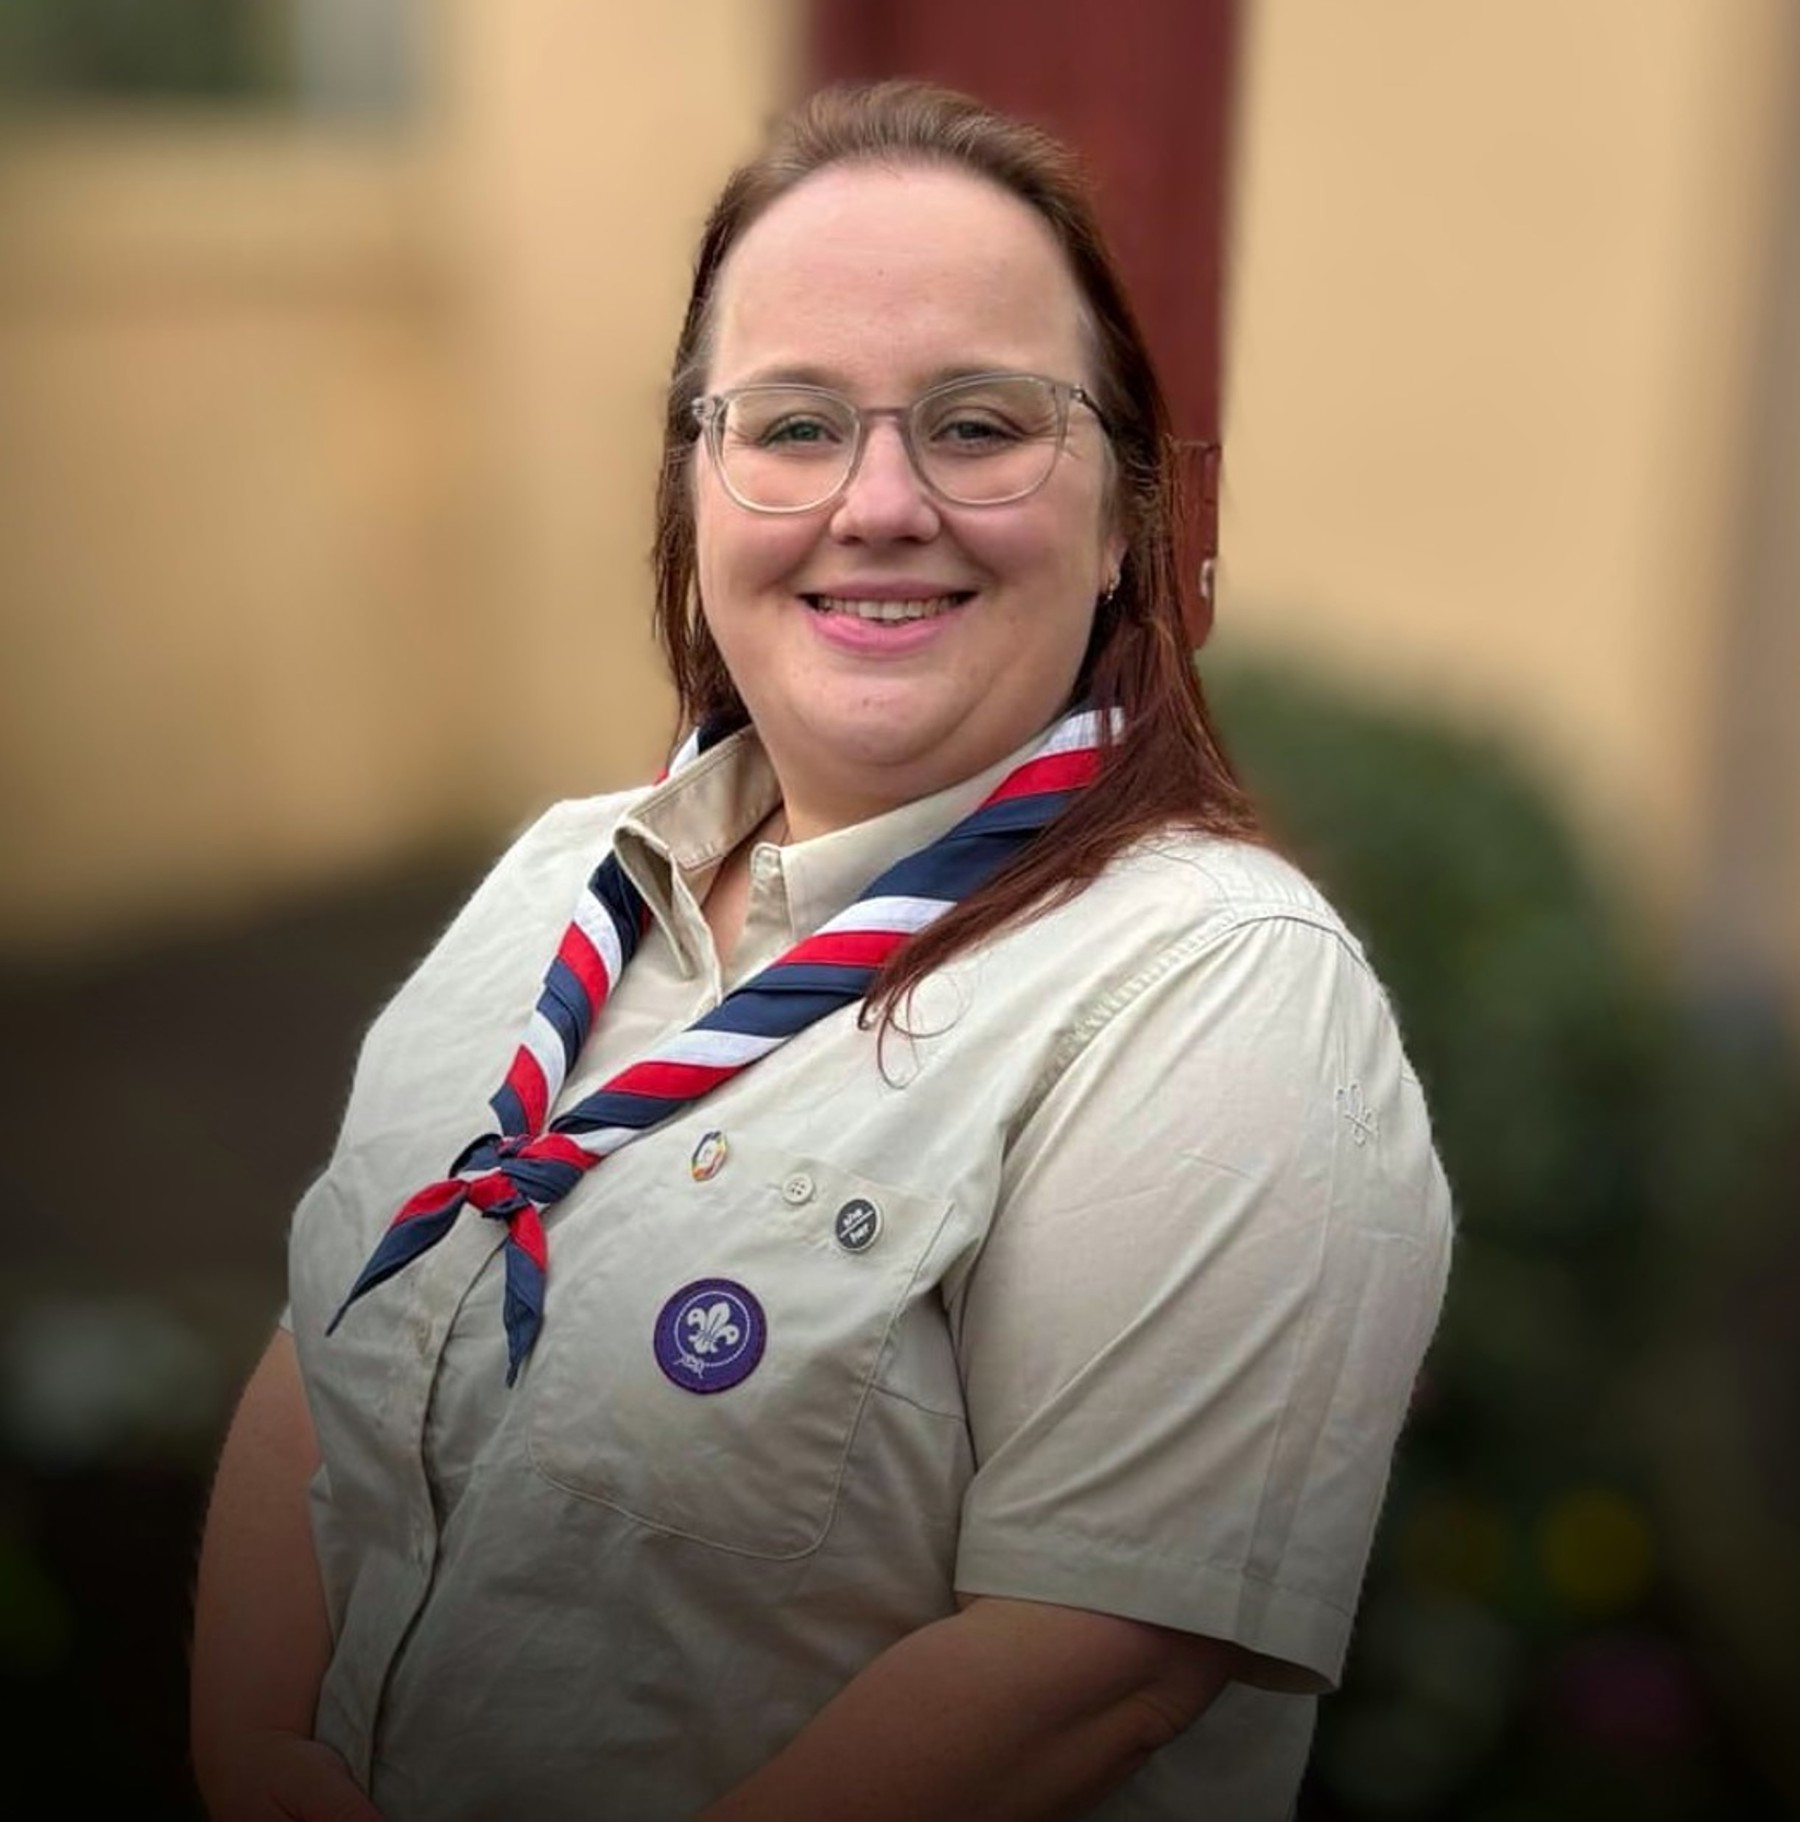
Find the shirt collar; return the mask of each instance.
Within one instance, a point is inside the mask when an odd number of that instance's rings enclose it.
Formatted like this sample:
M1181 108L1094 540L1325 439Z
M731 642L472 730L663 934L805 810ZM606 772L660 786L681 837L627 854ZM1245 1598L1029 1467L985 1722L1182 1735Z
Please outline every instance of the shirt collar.
M770 815L780 798L774 770L753 728L745 728L709 750L651 790L622 818L615 835L615 850L652 914L687 961L694 919L720 862ZM849 906L884 869L930 843L968 815L1042 741L1042 733L991 767L947 789L856 824L777 849L777 878L785 891L789 944L800 939Z

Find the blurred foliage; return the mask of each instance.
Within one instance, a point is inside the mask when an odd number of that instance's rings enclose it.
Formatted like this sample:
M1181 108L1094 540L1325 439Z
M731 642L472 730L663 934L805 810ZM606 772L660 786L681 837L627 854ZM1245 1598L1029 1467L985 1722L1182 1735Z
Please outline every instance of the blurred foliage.
M287 0L7 0L0 8L0 86L15 96L98 99L264 99L286 88L290 5Z
M1304 1815L1311 1822L1454 1818L1456 1822L1650 1822L1799 1814L1800 1766L1790 1724L1800 1690L1790 1645L1800 1613L1800 1506L1792 1463L1800 1270L1793 1220L1800 1147L1800 1064L1769 1003L1689 1004L1586 863L1550 792L1500 745L1418 713L1378 710L1294 673L1241 665L1206 677L1227 741L1282 845L1331 895L1387 986L1430 1103L1460 1222L1449 1298L1404 1438L1342 1692L1324 1704Z

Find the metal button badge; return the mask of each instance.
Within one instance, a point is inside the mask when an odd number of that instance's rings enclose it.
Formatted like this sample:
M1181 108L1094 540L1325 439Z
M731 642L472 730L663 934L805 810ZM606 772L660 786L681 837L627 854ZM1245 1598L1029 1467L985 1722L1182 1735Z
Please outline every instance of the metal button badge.
M838 1209L834 1224L834 1236L838 1244L847 1251L857 1253L867 1250L878 1237L882 1223L880 1211L875 1204L865 1198L855 1198L845 1203Z

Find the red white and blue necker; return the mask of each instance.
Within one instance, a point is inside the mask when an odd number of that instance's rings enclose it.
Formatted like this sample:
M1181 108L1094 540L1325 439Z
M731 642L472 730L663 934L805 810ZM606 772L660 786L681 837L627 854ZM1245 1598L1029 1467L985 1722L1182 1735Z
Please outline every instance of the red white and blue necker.
M504 1082L489 1100L502 1131L477 1138L453 1162L450 1176L418 1191L401 1206L328 1328L332 1333L355 1300L408 1265L445 1235L466 1203L506 1225L504 1315L511 1385L537 1338L543 1317L547 1251L542 1214L605 1157L679 1113L825 1015L863 999L882 965L906 940L986 883L1093 778L1099 766L1101 715L1084 710L1072 713L962 821L876 878L857 901L722 999L716 1008L555 1118L545 1121L607 997L634 952L648 912L615 855L609 852L586 883ZM691 736L667 768L673 775L720 736Z

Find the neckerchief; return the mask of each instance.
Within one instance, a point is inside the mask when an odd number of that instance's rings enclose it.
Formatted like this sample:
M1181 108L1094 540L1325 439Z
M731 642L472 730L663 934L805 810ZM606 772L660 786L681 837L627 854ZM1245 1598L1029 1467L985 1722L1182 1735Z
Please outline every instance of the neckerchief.
M863 998L882 966L904 942L987 882L1095 776L1102 718L1091 710L1068 716L961 821L875 878L855 902L724 997L716 1007L553 1119L545 1120L619 976L635 951L648 909L612 851L586 881L504 1081L489 1101L501 1129L476 1138L453 1162L450 1175L419 1190L400 1207L326 1331L334 1332L352 1303L421 1256L447 1233L465 1204L506 1225L503 1317L508 1340L508 1385L513 1384L541 1329L548 1259L543 1213L606 1157L671 1118L828 1014ZM683 769L710 743L704 733L689 738L664 775Z

